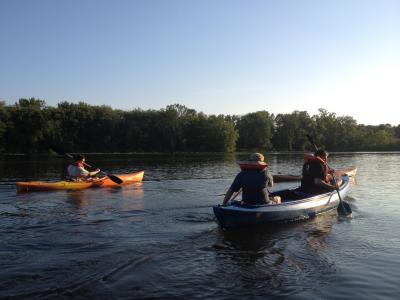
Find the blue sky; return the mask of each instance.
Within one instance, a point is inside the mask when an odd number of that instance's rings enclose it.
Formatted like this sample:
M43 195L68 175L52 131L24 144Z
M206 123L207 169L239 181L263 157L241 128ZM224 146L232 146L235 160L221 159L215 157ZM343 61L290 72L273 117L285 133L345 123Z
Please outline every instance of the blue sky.
M103 104L126 110L135 108L160 109L170 104L179 103L207 114L243 114L264 109L275 114L307 110L312 116L321 107L340 116L347 115L354 117L359 123L374 125L385 123L400 124L399 110L394 108L400 97L400 1L345 0L341 1L195 0L144 0L138 1L106 0L0 0L0 99L11 104L24 97L35 97L45 100L48 105L55 105L62 101L76 102L81 101L97 105Z

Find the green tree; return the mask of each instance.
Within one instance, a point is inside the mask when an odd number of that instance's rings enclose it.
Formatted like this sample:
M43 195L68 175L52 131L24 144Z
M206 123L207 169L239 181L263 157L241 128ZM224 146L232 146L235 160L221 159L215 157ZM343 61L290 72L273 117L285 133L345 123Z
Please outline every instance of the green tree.
M295 111L289 114L270 115L267 111L260 111L242 116L206 115L179 104L170 105L160 110L147 110L135 109L131 111L115 110L108 106L94 106L81 102L77 103L61 102L55 107L46 106L45 101L33 98L20 100L10 107L0 100L0 152L11 152L26 153L47 152L50 145L57 145L69 152L107 152L158 151L163 152L186 151L207 152L205 151L228 152L235 151L237 144L240 149L246 149L309 150L310 146L306 138L306 134L312 134L318 145L331 151L388 150L400 150L400 125L383 124L376 126L359 125L351 116L339 116L324 109L320 109L318 114L311 117L304 111Z
M4 101L0 101L0 153L4 152L5 148L5 140L4 136L6 132L7 128L7 123L9 118L8 113L8 111Z
M10 116L10 122L7 129L6 138L7 150L13 152L28 153L32 153L40 151L45 151L46 147L45 134L46 129L50 121L46 117L46 110L45 101L33 98L28 99L21 99L9 110Z
M150 149L148 134L149 129L152 125L152 121L150 116L156 112L145 112L139 109L136 109L131 111L122 113L121 117L116 134L119 142L119 149L129 152L136 151L144 151Z
M275 129L273 137L273 144L275 149L280 150L291 151L298 150L304 150L309 148L308 141L306 135L309 134L313 134L315 126L315 122L309 115L306 111L294 111L293 113L287 114L279 114L274 118Z
M335 113L329 112L325 109L321 108L319 110L319 114L312 116L316 123L315 130L315 135L323 146L327 149L334 151L342 151L349 150L353 147L357 147L358 139L358 126L356 121L351 117L347 116L341 117L337 117Z
M67 149L78 152L87 152L91 151L98 152L102 151L111 152L118 149L118 142L113 138L118 126L120 119L121 113L108 106L92 106L82 102L77 104L65 102L58 103L58 110L53 114L56 119L55 122L58 124L53 127L59 128L59 133L55 139Z
M236 148L236 143L238 136L237 132L232 121L226 121L222 115L218 116L207 116L200 112L196 117L191 118L186 124L184 129L185 135L185 139L187 142L187 149L191 151L202 152L212 151L217 152L233 152Z
M266 111L258 111L258 112L246 114L239 119L236 126L239 134L238 147L241 149L265 149L267 150L272 148L271 140L273 133L273 121L271 115Z
M191 119L196 116L196 111L179 104L175 104L167 106L165 110L161 110L157 119L156 125L158 129L156 134L159 136L158 141L163 150L172 152L175 151L181 151L186 150L186 139L184 136L184 128Z

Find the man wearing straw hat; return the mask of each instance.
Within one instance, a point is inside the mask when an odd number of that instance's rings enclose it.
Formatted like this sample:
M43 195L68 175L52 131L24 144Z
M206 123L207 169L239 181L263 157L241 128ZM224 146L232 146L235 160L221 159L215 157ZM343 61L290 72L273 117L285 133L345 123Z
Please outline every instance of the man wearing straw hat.
M225 195L222 205L226 205L231 198L233 193L237 193L235 197L242 191L242 203L246 205L273 204L278 204L280 199L270 200L268 188L273 186L273 178L268 169L268 165L264 160L264 156L260 153L252 153L247 161L238 162L241 169L241 171L235 178L231 186Z

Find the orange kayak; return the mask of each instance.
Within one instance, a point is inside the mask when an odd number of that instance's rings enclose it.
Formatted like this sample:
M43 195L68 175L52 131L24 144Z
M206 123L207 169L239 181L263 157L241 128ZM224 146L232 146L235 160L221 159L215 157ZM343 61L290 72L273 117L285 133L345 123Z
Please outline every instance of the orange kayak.
M18 182L16 184L18 192L37 191L62 190L77 190L90 188L95 187L113 187L135 183L140 182L143 180L144 171L141 171L133 173L127 174L114 175L123 180L123 184L118 184L114 182L108 177L104 177L96 179L89 181L64 181L50 182L40 181Z
M123 180L123 183L122 184L118 184L112 181L110 178L106 177L103 180L102 178L102 182L101 186L104 187L111 187L130 184L140 182L143 180L144 172L145 171L141 171L137 172L128 174L124 174L114 175L116 176L122 180Z

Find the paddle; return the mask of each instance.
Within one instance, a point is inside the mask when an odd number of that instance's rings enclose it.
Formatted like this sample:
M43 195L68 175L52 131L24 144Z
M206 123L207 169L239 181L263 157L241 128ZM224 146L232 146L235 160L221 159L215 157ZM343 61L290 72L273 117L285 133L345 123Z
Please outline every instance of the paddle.
M241 187L237 193L236 191L236 194L230 199L231 203L234 199L235 200L236 197L242 192L242 188Z
M49 147L55 152L60 155L64 155L68 157L73 159L74 157L74 156L57 147L53 146ZM122 184L123 182L123 180L116 176L111 174L109 174L103 171L100 171L104 174L114 182L118 184ZM92 168L94 167L90 165L85 162L84 161L84 165L90 168Z
M232 202L240 193L241 195L242 189L242 188L238 189L240 190L236 192L232 198L233 192L230 192L230 190L229 188L226 194L224 194L226 197L227 193L232 193L230 196L230 198L226 200L227 201L223 203L222 206L228 205L227 204L228 202Z
M350 205L346 202L342 200L339 190L339 186L338 186L335 174L333 172L333 182L335 186L335 189L338 195L339 199L339 204L337 210L339 215L345 216L349 216L353 213L352 212ZM315 152L316 150L317 152L318 148L314 142L313 138L309 135L307 134L306 136L313 147ZM329 165L328 168L330 168Z

